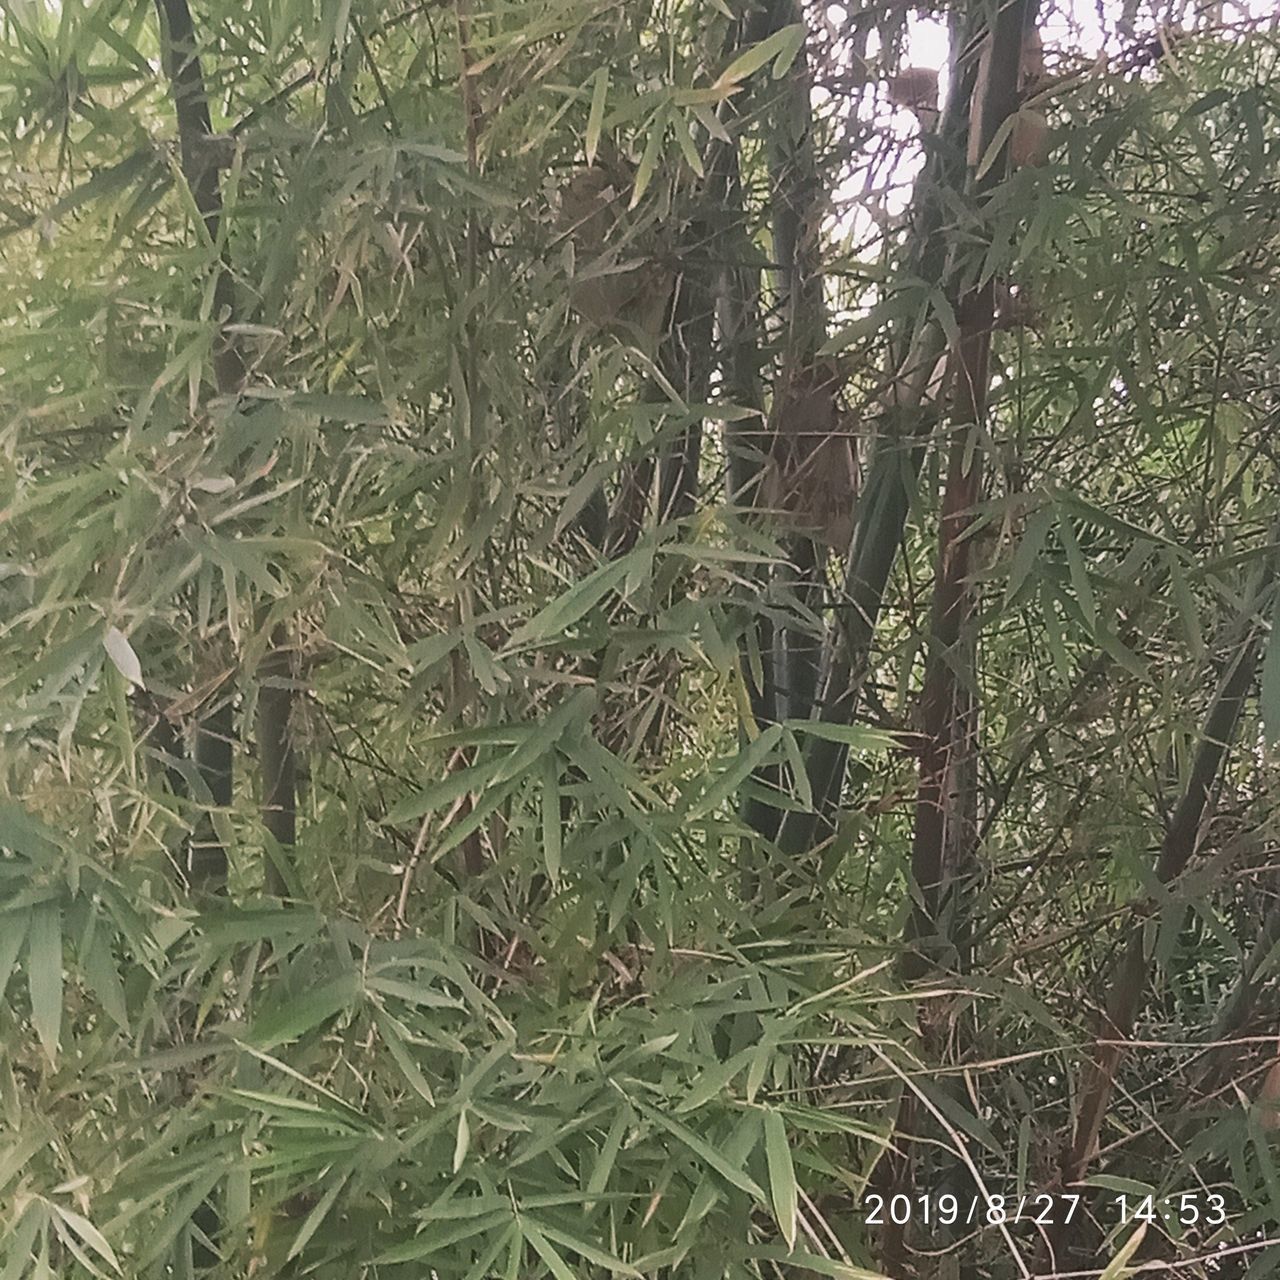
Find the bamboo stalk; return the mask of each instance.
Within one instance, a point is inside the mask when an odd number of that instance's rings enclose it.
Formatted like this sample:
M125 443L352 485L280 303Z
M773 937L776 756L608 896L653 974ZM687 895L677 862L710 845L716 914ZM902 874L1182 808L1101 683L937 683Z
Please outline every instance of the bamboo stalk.
M175 107L182 172L211 241L217 242L222 211L220 180L220 152L214 139L206 89L191 15L186 0L155 0L161 28L162 61ZM193 760L214 807L225 808L232 799L235 729L232 690L224 685L212 710L202 710L194 732ZM216 887L226 882L227 854L207 813L200 818L188 844L186 873L194 888ZM243 382L245 370L237 342L225 334L215 344L213 354L214 381L219 394L233 394ZM224 254L218 265L214 285L214 308L220 318L232 313L233 279Z
M1225 669L1208 712L1188 783L1166 828L1154 870L1160 884L1169 884L1184 872L1198 850L1205 818L1211 806L1212 792L1232 742L1245 699L1254 681L1262 651L1262 628L1256 616L1263 597L1270 591L1275 571L1275 556L1270 551L1240 618L1246 636ZM1071 1135L1061 1158L1060 1181L1063 1188L1080 1184L1093 1160L1126 1042L1130 1038L1150 979L1151 960L1146 951L1144 930L1135 927L1107 984L1108 993L1092 1051L1084 1066L1075 1094L1080 1099ZM1060 1228L1045 1244L1050 1257L1059 1256L1070 1241L1070 1233Z
M264 826L282 852L292 848L296 839L296 760L292 724L295 690L290 648L285 630L279 627L272 639L272 648L258 666L257 742L262 793L261 803ZM270 893L284 898L288 887L282 871L269 856L265 870L266 887Z
M928 443L937 419L940 388L935 373L947 347L944 333L936 318L930 316L891 344L891 365L882 395L882 428L873 445L863 485L854 512L854 527L846 563L838 625L827 637L826 676L815 712L826 723L853 724L888 581L901 547L907 519ZM970 104L978 78L975 59L956 67L953 90L941 116L937 141L918 180L913 245L907 250L912 275L942 287L948 274L947 193L963 190ZM778 846L787 857L807 853L823 840L842 790L848 749L838 743L814 737L804 757L814 804L812 811L785 813L778 834Z
M972 527L983 492L983 452L980 443L989 397L991 340L995 316L995 279L974 283L972 269L957 290L958 341L949 356L952 373L951 435L939 529L928 651L920 704L919 771L911 856L912 908L906 925L903 976L915 980L940 970L962 968L967 948L966 889L976 851L977 807L976 737L978 722L975 638L966 631L974 610ZM984 156L1004 121L1018 109L1018 85L1027 28L1035 21L1036 0L1016 0L1000 9L990 27L985 95L979 106L979 154ZM925 1117L905 1098L895 1126L895 1158L886 1161L882 1175L889 1196L911 1190L917 1149L910 1131ZM919 1013L921 1038L931 1059L944 1060L949 1037L933 1006L924 1004ZM889 1273L898 1273L905 1255L905 1228L891 1223L882 1242L882 1262ZM1003 157L975 185L973 197L980 216L985 195L1008 169ZM948 1170L951 1179L964 1177L962 1168Z

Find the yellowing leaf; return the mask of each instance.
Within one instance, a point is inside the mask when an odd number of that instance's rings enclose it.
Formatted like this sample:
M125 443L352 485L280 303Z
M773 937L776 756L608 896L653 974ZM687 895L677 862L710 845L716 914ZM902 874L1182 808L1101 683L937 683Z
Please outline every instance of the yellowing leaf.
M470 1140L470 1134L466 1109L460 1110L452 1164L452 1171L456 1174L461 1167L469 1150Z
M103 640L103 645L110 659L127 681L140 688L145 688L140 662L128 639L118 628L113 626L108 628Z
M1132 1234L1100 1275L1098 1280L1121 1280L1127 1269L1126 1265L1133 1256L1145 1236L1148 1224L1143 1221Z

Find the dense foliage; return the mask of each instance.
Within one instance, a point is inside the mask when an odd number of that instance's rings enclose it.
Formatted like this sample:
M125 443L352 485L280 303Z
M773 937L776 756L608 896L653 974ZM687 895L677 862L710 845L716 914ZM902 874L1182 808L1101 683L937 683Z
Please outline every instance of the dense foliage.
M1106 1275L1152 1260L1180 1275L1270 1276L1280 1258L1275 954L1280 938L1277 777L1280 344L1280 37L1237 11L1103 13L1100 45L1045 1L955 0L940 111L913 62L930 27L905 5L719 0L376 3L358 0L12 0L0 20L0 1276L798 1277ZM994 1222L987 1206L1082 1194L1075 1223ZM909 1223L867 1221L872 1196L912 1202Z

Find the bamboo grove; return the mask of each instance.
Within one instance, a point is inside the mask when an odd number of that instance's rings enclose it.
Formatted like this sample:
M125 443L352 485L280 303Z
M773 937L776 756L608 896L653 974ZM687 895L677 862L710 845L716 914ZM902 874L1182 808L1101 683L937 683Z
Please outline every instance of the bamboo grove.
M1051 0L957 0L946 10L794 0L10 0L0 24L0 1277L864 1278L1269 1277L1280 1263L1280 997L1278 524L1280 40L1272 17L1235 5L1056 7Z

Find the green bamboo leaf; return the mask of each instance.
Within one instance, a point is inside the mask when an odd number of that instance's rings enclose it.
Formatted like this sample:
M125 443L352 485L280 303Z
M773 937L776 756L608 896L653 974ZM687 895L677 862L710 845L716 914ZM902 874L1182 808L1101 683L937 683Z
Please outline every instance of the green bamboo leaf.
M411 1088L431 1106L435 1105L434 1094L426 1078L413 1058L408 1045L393 1020L380 1010L374 1009L371 1013L382 1040Z
M527 735L503 761L491 780L491 785L522 778L535 764L553 754L554 749L575 721L587 722L595 705L595 695L592 689L580 689L560 703L551 714L531 726Z
M610 75L608 67L602 67L593 74L593 90L585 137L585 150L587 165L593 165L600 140L607 101L610 81Z
M654 113L649 127L646 144L637 168L629 208L634 209L639 203L651 182L660 156L669 120L669 105L665 104Z
M49 1200L47 1204L85 1246L90 1249L110 1265L118 1274L121 1270L119 1262L110 1245L102 1234L87 1218L64 1207L55 1201Z
M615 1114L604 1142L594 1163L585 1189L589 1196L598 1196L605 1190L620 1150L623 1139L634 1120L630 1107L624 1104Z
M829 1277L833 1280L889 1280L882 1273L874 1272L833 1259L820 1256L801 1250L789 1250L779 1246L758 1246L750 1249L750 1258L788 1264L799 1271Z
M34 907L30 921L27 957L28 981L33 1023L45 1052L51 1062L56 1062L60 1038L63 1000L63 947L61 906L53 900L47 900Z
M1066 648L1062 625L1058 615L1054 591L1050 583L1042 582L1040 595L1044 625L1044 637L1052 659L1055 671L1062 680L1069 679L1071 671L1070 659Z
M452 1245L489 1231L497 1227L511 1224L511 1211L509 1207L497 1211L472 1217L445 1225L432 1225L409 1240L395 1245L375 1257L374 1262L384 1264L412 1261L437 1255Z
M423 982L407 982L381 976L375 972L364 981L367 989L390 995L414 1005L431 1008L462 1009L466 1007L463 1001Z
M554 753L549 753L544 759L541 783L541 813L543 861L552 887L558 887L562 860L562 834L561 795L559 781L559 765Z
M7 985L27 936L28 924L28 914L15 911L0 914L0 1002L4 997Z
M1278 592L1273 606L1260 679L1259 709L1264 733L1270 743L1280 742L1280 592Z
M1018 122L1019 117L1017 113L1013 113L1000 122L978 163L974 176L977 181L983 179L995 162Z
M429 813L446 807L465 794L484 790L495 778L503 763L501 759L460 769L415 795L403 799L390 810L385 820L389 824L394 825L415 820Z
M737 1167L728 1161L723 1154L690 1130L638 1098L632 1098L633 1105L657 1124L668 1131L711 1168L731 1184L762 1203L767 1201L763 1191L742 1167Z
M549 1241L532 1223L522 1219L521 1228L524 1237L547 1266L555 1280L580 1280Z
M1204 655L1205 647L1198 609L1177 551L1170 549L1165 552L1165 561L1168 567L1176 605L1183 624L1191 654L1197 661Z
M32 1201L11 1229L9 1237L5 1243L8 1259L4 1269L0 1271L0 1280L20 1280L27 1271L36 1237L41 1228L47 1220L46 1212L39 1201Z
M843 724L819 720L795 719L785 721L785 727L794 732L868 751L893 750L897 745L892 733L861 724Z
M22 807L16 803L0 802L0 849L8 849L31 859L45 861L57 852L58 842L56 834L42 823L30 817Z
M814 806L812 791L808 770L803 754L792 730L785 726L782 741L796 798L801 809L807 811L812 810Z
M728 143L730 139L730 135L719 118L709 105L699 102L694 102L688 108L707 132L709 136L719 142Z
M930 1081L921 1081L919 1086L939 1110L945 1114L953 1125L973 1138L994 1155L1000 1156L1002 1149L1000 1143L988 1124L974 1112L965 1107L946 1088L938 1088Z
M155 171L156 151L149 145L134 152L118 163L97 171L91 177L58 200L49 212L49 220L59 220L84 205L99 198L117 194L131 186L145 174ZM105 34L108 24L103 21L100 30Z
M1084 1179L1084 1187L1100 1187L1108 1192L1116 1192L1125 1196L1134 1196L1141 1200L1144 1196L1155 1196L1156 1188L1150 1183L1142 1183L1132 1178L1118 1178L1113 1174L1093 1174Z
M776 724L768 727L740 752L690 808L688 815L690 819L700 818L713 810L727 799L758 767L769 759L782 738L783 726Z
M772 60L774 64L774 79L781 78L790 66L803 44L806 35L804 23L795 23L782 28L737 56L715 81L715 88L735 85L748 78Z
M1004 600L1006 605L1014 599L1041 557L1049 530L1054 522L1053 511L1048 508L1041 508L1029 518L1011 562Z
M671 125L680 150L691 170L700 178L705 176L704 164L696 146L686 118L682 115L673 113L671 117Z
M737 1053L724 1062L709 1069L700 1071L697 1079L686 1095L675 1109L676 1114L684 1114L698 1109L720 1095L732 1081L750 1062L754 1053L754 1045Z
M1150 681L1150 672L1140 656L1127 646L1108 627L1100 626L1095 632L1095 639L1101 649L1112 657L1121 667L1145 681Z
M642 1273L620 1259L562 1230L541 1222L534 1223L526 1216L523 1224L527 1234L530 1227L539 1234L579 1255L586 1261L613 1273L635 1277L640 1277Z
M1137 541L1143 541L1160 546L1167 550L1175 550L1175 544L1165 537L1117 516L1086 500L1078 494L1060 492L1057 496L1059 504L1073 511L1083 519L1100 527Z
M502 657L523 648L562 639L566 630L583 617L623 581L631 569L634 557L629 555L605 564L539 611L532 619L513 634L502 652Z
M127 1033L130 1028L124 990L110 945L100 921L87 952L81 959L81 968L86 981L102 1003L103 1009L116 1024Z
M351 1006L358 994L356 977L348 975L327 983L311 991L292 997L253 1021L247 1042L260 1049L268 1049L299 1038Z
M351 395L337 395L307 392L294 394L289 397L289 404L297 411L314 415L322 419L352 425L380 426L390 424L390 418L384 405L370 398Z
M798 1195L794 1169L784 1119L778 1111L771 1108L764 1115L764 1141L774 1215L788 1247L794 1248L796 1240Z
M298 1230L286 1256L286 1261L290 1261L300 1254L328 1214L342 1189L346 1185L349 1175L345 1174L334 1180Z
M454 633L443 633L427 637L408 647L405 654L416 672L424 672L435 666L451 653L461 642L461 635Z
M1063 512L1059 512L1057 523L1058 532L1066 555L1071 583L1077 604L1091 633L1096 628L1097 622L1096 602L1085 561L1070 519Z

